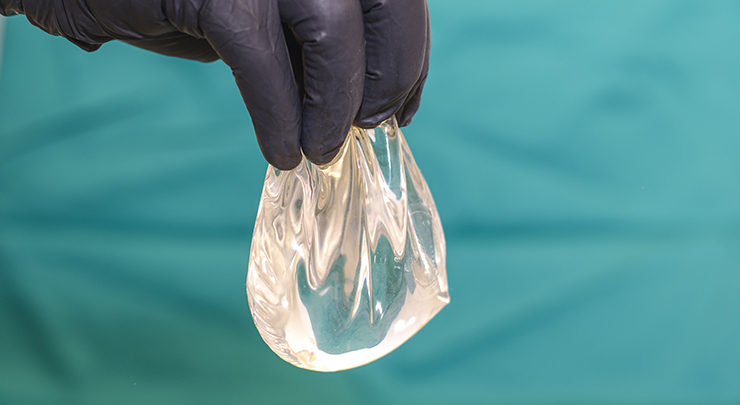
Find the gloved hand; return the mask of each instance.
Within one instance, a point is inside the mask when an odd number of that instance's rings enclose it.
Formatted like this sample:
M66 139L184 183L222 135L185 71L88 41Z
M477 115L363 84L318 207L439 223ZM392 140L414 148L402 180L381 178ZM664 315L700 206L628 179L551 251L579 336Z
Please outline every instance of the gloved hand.
M4 15L25 14L30 22L51 34L63 36L87 51L94 51L107 41L116 39L162 54L204 61L222 60L230 66L253 121L259 144L266 159L278 169L291 169L301 161L301 150L314 163L328 163L339 150L352 123L365 128L373 127L395 114L401 125L407 125L418 108L423 85L427 75L429 54L429 30L426 0L0 0L0 12Z

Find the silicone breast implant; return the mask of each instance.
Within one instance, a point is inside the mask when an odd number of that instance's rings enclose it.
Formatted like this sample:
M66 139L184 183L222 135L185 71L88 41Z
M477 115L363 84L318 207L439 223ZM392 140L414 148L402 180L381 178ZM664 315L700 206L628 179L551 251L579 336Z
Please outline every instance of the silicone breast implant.
M252 240L247 281L247 291L250 308L257 329L270 348L283 359L299 367L319 371L335 371L356 367L378 359L396 348L412 336L449 302L445 263L445 242L441 223L431 194L393 117L374 130L352 128L339 154L331 163L319 166L304 160L294 170L282 171L268 167Z

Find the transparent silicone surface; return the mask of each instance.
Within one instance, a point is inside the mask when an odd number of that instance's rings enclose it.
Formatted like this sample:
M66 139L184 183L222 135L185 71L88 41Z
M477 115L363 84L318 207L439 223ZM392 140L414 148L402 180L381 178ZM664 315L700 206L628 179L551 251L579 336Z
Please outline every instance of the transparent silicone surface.
M442 228L432 196L394 119L390 119L376 129L366 130L353 127L338 156L328 165L315 165L305 160L295 169L286 172L268 167L253 236L247 280L248 301L255 323L264 341L283 359L299 367L320 371L334 371L360 366L389 353L413 335L449 302L445 263L445 242Z

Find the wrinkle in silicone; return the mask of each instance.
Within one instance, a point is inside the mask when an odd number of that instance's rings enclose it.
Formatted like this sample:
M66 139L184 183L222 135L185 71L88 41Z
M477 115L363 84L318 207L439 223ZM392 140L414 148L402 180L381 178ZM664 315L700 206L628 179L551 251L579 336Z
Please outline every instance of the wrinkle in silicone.
M253 235L247 281L248 302L257 328L263 339L277 355L296 366L317 371L334 371L357 367L384 356L410 338L449 302L445 262L446 249L442 226L430 191L415 162L396 121L392 118L374 129L367 130L353 127L339 153L331 163L317 166L304 159L294 170L282 171L268 167Z

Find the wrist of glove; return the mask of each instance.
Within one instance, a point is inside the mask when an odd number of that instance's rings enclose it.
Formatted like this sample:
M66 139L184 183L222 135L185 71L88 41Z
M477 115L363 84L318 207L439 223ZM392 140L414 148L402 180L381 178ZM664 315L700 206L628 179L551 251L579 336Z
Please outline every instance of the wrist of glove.
M64 1L54 0L8 0L8 7L3 7L5 15L25 14L29 22L51 35L62 36L89 52L96 50L104 43L113 39L102 36L95 36L95 30L90 30L90 26L95 24L88 12L87 18L82 18L78 21L69 19L65 11L70 10L72 18L85 16L84 11L79 9L80 4L71 2L67 5Z
M353 123L362 127L374 127L395 114L402 126L408 124L419 106L421 94L428 70L429 50L429 30L426 0L129 0L112 2L108 0L0 0L2 15L25 14L31 23L51 34L63 36L86 51L94 51L106 42L116 39L162 54L203 61L221 59L231 67L243 98L252 118L259 144L266 159L275 167L285 170L295 167L304 155L315 163L327 163L336 155Z
M21 0L0 0L0 15L7 16L19 15L24 13L22 4Z

